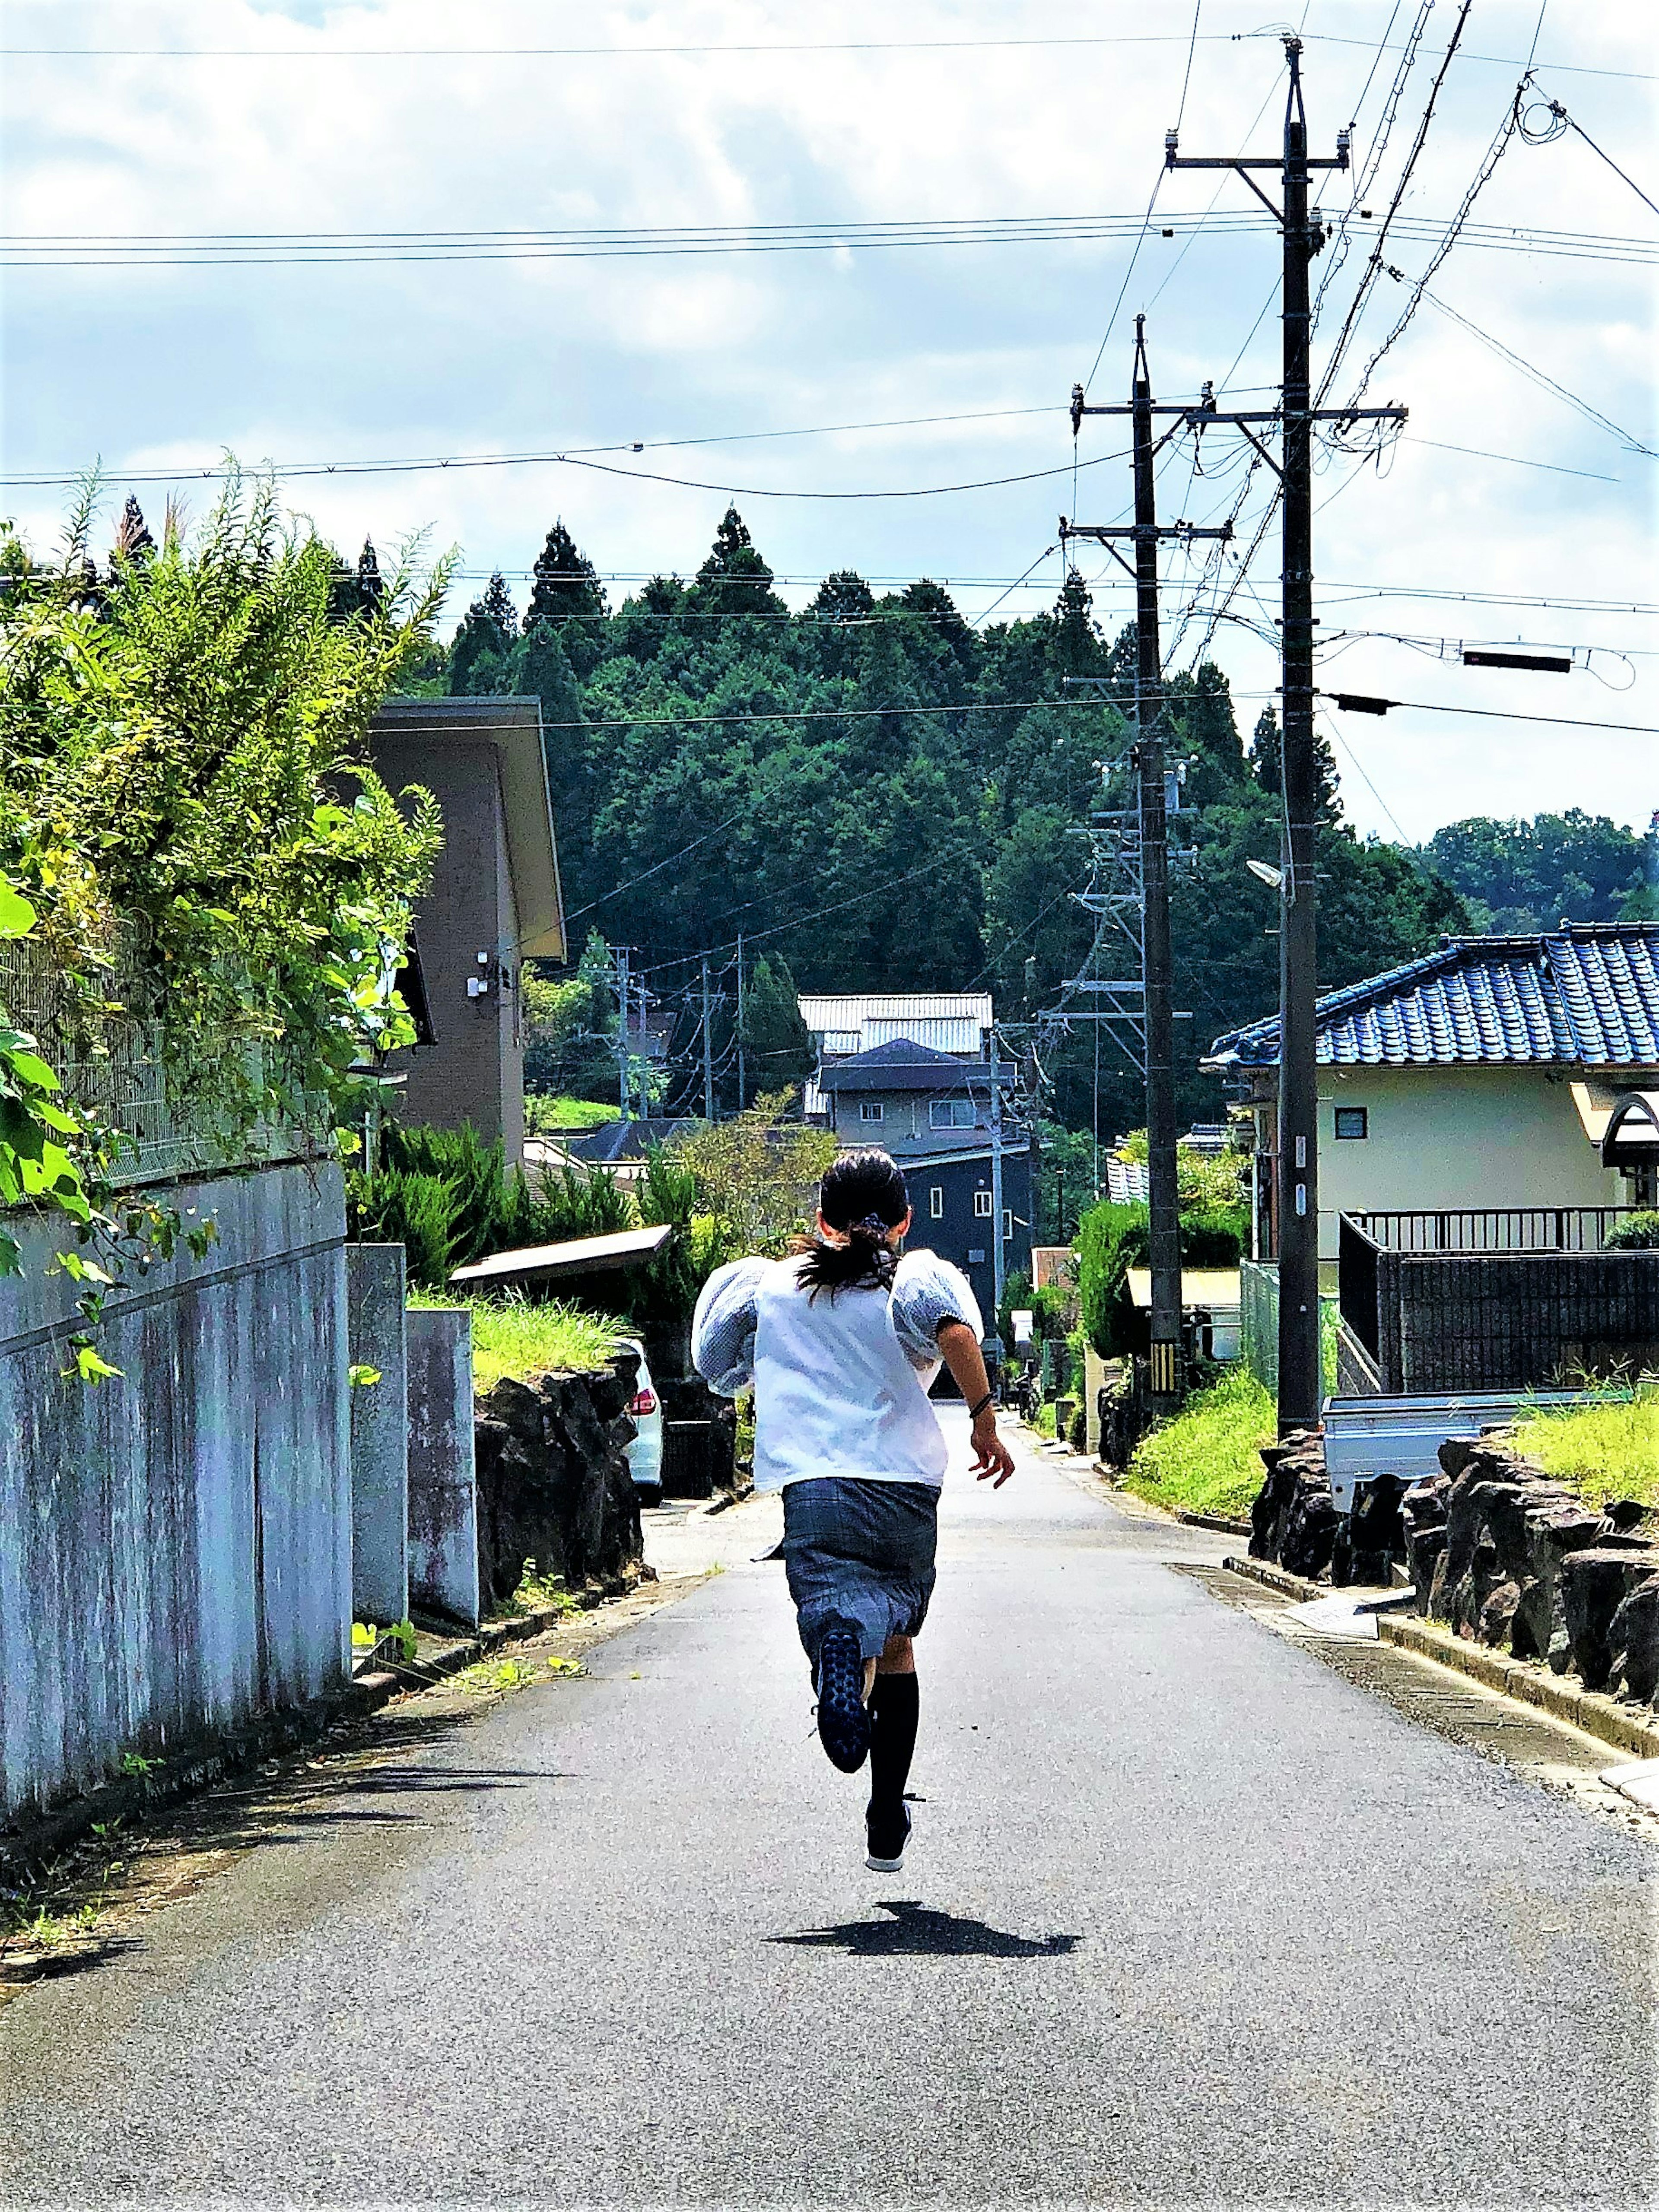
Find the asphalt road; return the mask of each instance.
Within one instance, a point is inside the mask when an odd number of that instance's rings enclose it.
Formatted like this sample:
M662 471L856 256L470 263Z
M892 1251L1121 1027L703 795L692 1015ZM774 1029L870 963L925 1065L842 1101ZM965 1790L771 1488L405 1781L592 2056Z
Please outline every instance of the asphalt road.
M591 1654L588 1677L530 1690L148 1923L143 1948L31 1993L0 2014L0 2191L8 2203L445 2206L1627 2205L1653 2201L1653 1856L1648 1846L1422 1729L1163 1562L1218 1555L1208 1538L1136 1523L1033 1461L994 1497L952 1473L936 1609L924 1638L916 1838L902 1877L863 1870L860 1791L822 1758L779 1566L738 1565Z

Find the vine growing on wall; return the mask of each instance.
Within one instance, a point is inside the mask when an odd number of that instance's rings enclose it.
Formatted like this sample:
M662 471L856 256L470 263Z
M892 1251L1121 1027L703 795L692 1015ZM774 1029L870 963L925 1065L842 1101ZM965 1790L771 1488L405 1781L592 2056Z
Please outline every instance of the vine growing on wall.
M425 651L449 575L448 557L422 574L412 542L372 594L343 588L340 559L305 520L283 514L273 483L231 471L216 503L193 530L172 504L158 544L131 502L103 568L92 555L99 487L83 486L55 559L38 565L13 533L0 532L0 935L23 936L52 975L77 1060L94 1059L125 1030L160 1059L169 1109L232 1159L261 1127L327 1127L353 1111L368 1060L413 1037L394 980L441 836L430 794L388 791L365 757L369 720L412 658ZM0 1206L54 1206L88 1237L101 1222L118 1243L179 1233L137 1200L100 1215L99 1187L123 1139L62 1090L49 1048L7 1026L0 1049ZM16 1265L16 1239L3 1238L0 1266Z

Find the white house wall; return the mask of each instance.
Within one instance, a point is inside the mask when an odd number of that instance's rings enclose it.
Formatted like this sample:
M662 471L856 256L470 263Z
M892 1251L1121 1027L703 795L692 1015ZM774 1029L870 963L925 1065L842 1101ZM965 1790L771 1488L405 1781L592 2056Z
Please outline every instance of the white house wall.
M1511 1066L1320 1069L1320 1256L1336 1257L1338 1214L1344 1211L1614 1206L1628 1202L1623 1177L1602 1168L1577 1112L1570 1085L1576 1073ZM1362 1139L1335 1138L1334 1118L1337 1108L1364 1107L1369 1133Z

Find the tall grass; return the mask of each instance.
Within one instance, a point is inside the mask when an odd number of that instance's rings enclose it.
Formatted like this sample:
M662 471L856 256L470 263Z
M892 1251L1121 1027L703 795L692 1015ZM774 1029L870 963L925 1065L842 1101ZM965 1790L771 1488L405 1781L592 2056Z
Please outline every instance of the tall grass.
M1632 1498L1659 1506L1659 1382L1645 1379L1629 1400L1602 1399L1571 1408L1540 1408L1516 1425L1518 1448L1550 1473L1579 1490L1591 1503L1599 1504L1613 1497Z
M1209 1388L1194 1393L1179 1414L1153 1430L1134 1450L1123 1486L1170 1510L1207 1512L1231 1517L1245 1518L1265 1477L1259 1447L1273 1440L1277 1411L1274 1399L1242 1364Z
M515 1297L465 1298L415 1291L410 1304L427 1308L465 1308L471 1313L474 1389L484 1393L506 1376L524 1381L540 1373L592 1373L611 1364L622 1339L616 1322L573 1305L556 1303L536 1304Z

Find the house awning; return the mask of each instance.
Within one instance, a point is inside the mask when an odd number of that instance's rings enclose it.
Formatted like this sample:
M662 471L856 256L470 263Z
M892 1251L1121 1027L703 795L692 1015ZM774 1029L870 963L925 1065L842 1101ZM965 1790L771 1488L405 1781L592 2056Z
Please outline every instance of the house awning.
M448 1279L451 1285L482 1288L533 1279L540 1280L629 1269L649 1262L673 1235L672 1224L665 1224L617 1233L504 1252L453 1271Z
M1603 1166L1624 1171L1659 1167L1659 1089L1624 1092L1608 1117L1601 1143Z

